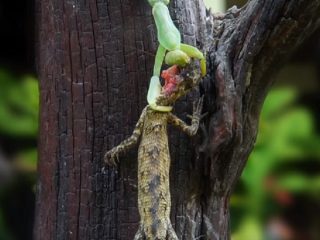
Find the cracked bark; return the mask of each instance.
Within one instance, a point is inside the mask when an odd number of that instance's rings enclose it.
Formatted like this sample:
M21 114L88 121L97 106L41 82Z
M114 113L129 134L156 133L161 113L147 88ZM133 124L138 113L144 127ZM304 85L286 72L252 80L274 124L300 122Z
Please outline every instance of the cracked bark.
M118 143L130 134L146 102L147 85L151 75L156 47L156 34L150 9L145 0L91 0L87 1L53 0L36 0L37 41L37 59L41 96L41 109L39 179L37 189L35 239L132 239L138 227L137 194L137 173L136 149L123 157L117 170L106 168L103 172L103 153ZM233 8L224 16L211 16L199 0L172 1L170 7L171 13L183 36L183 41L201 48L207 53L209 73L200 86L200 93L205 95L205 110L209 113L204 121L203 132L192 142L183 134L170 128L171 155L173 162L171 170L172 222L180 239L200 239L221 240L229 238L229 197L252 149L257 132L258 117L263 101L272 82L272 75L296 47L320 25L320 0L279 0L275 1L253 0L240 10ZM191 102L197 94L193 94L178 103L174 111L181 116L191 112Z

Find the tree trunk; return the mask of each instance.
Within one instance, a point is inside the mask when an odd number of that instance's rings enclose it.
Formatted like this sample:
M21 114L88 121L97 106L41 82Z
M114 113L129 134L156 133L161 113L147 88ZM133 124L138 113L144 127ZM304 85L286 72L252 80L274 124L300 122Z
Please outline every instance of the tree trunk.
M132 239L138 227L139 217L137 207L137 150L133 150L124 157L117 168L104 168L103 153L117 144L131 133L141 111L145 107L148 83L152 73L155 51L157 47L156 32L150 8L145 0L78 0L36 0L36 16L38 37L37 50L38 73L40 78L41 108L39 179L37 191L35 239ZM257 132L258 118L262 103L272 82L270 76L299 44L319 26L320 0L280 0L274 1L252 0L242 9L230 9L226 15L214 16L207 12L201 0L172 0L170 6L171 14L182 33L184 42L200 47L207 55L209 70L208 76L202 81L199 93L205 95L205 111L209 113L204 120L201 133L191 141L183 134L170 128L170 148L172 160L171 176L172 208L171 220L180 240L203 239L218 240L229 239L229 199L233 188L242 171L254 143ZM174 111L183 118L191 111L191 102L197 93L177 103Z

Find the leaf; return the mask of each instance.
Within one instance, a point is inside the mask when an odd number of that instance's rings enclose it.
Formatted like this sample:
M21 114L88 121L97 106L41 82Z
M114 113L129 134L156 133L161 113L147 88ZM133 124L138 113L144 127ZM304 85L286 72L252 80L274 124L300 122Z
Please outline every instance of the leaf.
M296 90L292 88L281 88L279 89L275 89L269 92L268 96L267 96L263 106L263 109L261 113L261 117L262 119L266 119L270 118L275 114L280 111L292 104L296 99L298 95Z
M313 132L313 123L311 114L307 110L303 109L295 109L283 114L276 122L275 120L273 128L274 130L274 136L271 140L269 145L270 149L274 154L278 158L294 158L303 157L305 152L304 146L300 143L307 141L312 136Z
M36 79L32 77L28 76L22 78L21 80L14 77L14 76L3 70L0 70L0 82L1 86L0 91L0 132L4 134L13 136L30 137L36 137L38 129L39 96L38 83Z

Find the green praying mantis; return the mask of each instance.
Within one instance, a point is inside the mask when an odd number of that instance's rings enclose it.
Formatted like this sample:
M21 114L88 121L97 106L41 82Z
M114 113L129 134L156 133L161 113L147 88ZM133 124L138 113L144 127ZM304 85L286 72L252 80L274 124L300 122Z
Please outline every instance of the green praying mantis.
M181 35L179 31L174 24L171 18L167 5L169 4L170 0L147 0L152 7L152 12L156 24L158 41L159 41L159 46L157 50L153 72L148 91L147 100L149 105L153 110L163 112L170 112L173 108L170 106L159 106L156 102L161 93L160 72L164 60L167 65L173 65L175 64L182 67L189 63L191 58L196 58L200 60L200 64L202 76L206 75L206 61L203 53L193 46L181 43Z

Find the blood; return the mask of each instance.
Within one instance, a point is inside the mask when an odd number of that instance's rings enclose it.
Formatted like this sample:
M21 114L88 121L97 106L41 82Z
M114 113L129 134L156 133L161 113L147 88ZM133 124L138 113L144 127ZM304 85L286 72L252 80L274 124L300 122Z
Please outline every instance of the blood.
M173 65L173 66L167 69L162 71L161 76L165 81L165 85L163 86L163 90L164 94L168 96L169 95L173 93L177 88L177 84L179 83L181 79L179 75L180 71L179 67L177 65Z

